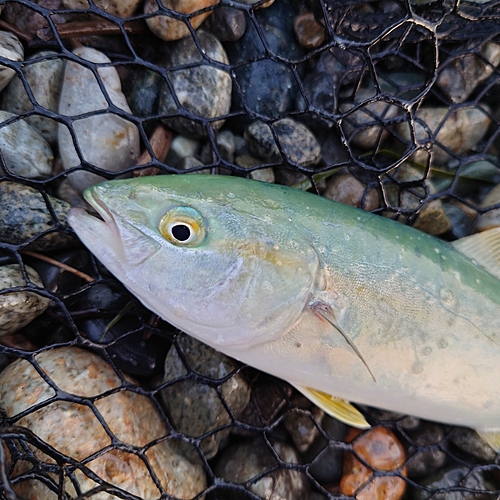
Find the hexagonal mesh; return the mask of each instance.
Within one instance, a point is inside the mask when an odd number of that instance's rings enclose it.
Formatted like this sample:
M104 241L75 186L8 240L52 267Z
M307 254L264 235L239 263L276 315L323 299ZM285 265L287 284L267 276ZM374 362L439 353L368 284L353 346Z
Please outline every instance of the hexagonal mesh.
M172 173L235 175L288 185L378 213L450 241L495 225L500 201L498 93L500 86L500 7L496 1L396 0L282 0L253 2L166 0L114 2L103 0L1 0L0 43L0 142L3 175L0 179L0 329L1 397L0 495L6 499L145 498L267 499L382 498L486 499L498 497L500 476L497 455L472 431L369 408L360 408L374 428L361 434L325 415L284 382L240 364L182 334L147 310L83 247L65 221L69 207L82 205L81 189L101 178Z

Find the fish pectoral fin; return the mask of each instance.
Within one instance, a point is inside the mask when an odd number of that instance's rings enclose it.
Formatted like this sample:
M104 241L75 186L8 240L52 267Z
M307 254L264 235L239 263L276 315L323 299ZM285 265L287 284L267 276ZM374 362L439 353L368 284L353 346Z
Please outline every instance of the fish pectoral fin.
M500 279L500 226L492 229L459 239L451 244L454 248L470 259L474 259L479 264L496 277Z
M491 431L477 430L476 431L481 438L494 450L497 454L500 453L500 431Z
M297 390L303 394L304 396L330 416L348 425L361 429L367 429L371 427L362 414L353 406L347 401L328 394L324 392L306 387L299 386L295 386Z

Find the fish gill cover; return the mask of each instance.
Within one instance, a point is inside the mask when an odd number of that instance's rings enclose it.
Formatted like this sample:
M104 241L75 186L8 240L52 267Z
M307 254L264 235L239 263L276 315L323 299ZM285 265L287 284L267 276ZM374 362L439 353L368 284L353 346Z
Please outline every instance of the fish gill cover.
M65 220L71 206L83 206L81 190L102 179L167 173L237 175L291 186L375 212L449 241L499 225L500 190L499 129L500 7L496 1L398 0L362 1L329 0L195 1L20 0L0 2L0 149L3 157L0 184L0 440L0 494L4 499L137 498L277 499L376 498L491 499L500 493L498 457L473 431L370 408L361 408L373 429L357 432L325 415L285 383L231 360L176 330L143 307L79 242Z

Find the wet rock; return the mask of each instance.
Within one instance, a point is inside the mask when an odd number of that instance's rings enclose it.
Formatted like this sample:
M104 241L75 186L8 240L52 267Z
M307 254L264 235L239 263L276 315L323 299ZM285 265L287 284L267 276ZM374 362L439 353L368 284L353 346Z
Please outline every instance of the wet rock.
M298 41L301 46L307 49L319 48L325 40L325 28L315 18L313 13L309 12L298 16L294 20L294 31Z
M448 99L453 103L460 103L465 102L477 86L493 74L494 68L500 64L500 44L493 42L487 42L482 45L480 49L474 48L474 53L465 53L461 56L457 57L452 54L448 61L446 61L440 66L436 84L443 92ZM462 46L457 50L462 51L467 50L467 47Z
M50 301L49 299L35 292L23 291L15 291L6 293L0 295L0 337L14 333L19 330L45 311L49 305ZM30 283L38 287L43 288L43 284L35 270L28 266L25 267L30 282L29 284L25 279L18 264L12 264L10 265L0 266L0 290L21 286L29 286Z
M214 157L210 141L205 144L200 155L201 161L206 164L210 164L217 160L217 156L219 156L228 163L233 163L235 152L235 145L234 136L232 132L228 130L222 130L217 135L216 140L217 152L215 158Z
M51 58L57 52L45 51L31 56L26 60L23 72L37 103L42 107L52 112L57 113L64 68L63 60L59 57ZM32 110L33 106L21 79L16 75L2 94L2 109L17 114ZM57 141L57 122L50 118L38 115L27 117L26 122L37 130L45 139L53 147Z
M215 470L215 474L221 477L226 481L245 484L256 476L277 465L277 461L263 439L256 439L251 441L238 443L226 449L218 460ZM252 493L265 500L301 498L307 498L309 486L307 479L302 473L288 469L281 468L275 471L266 474L256 481L252 481L247 487ZM298 458L296 453L290 446L283 443L274 443L273 447L278 455L283 461L291 464L298 463ZM230 498L239 500L244 497L231 492L226 495L222 494L220 498L225 500Z
M165 163L175 168L177 168L182 159L186 157L195 157L200 147L200 143L198 140L194 139L181 135L177 135L172 141Z
M2 13L2 18L22 31L35 37L38 30L46 28L49 26L47 19L44 16L28 6L17 2L9 2L4 5L5 9ZM65 8L61 0L37 0L35 4L50 11L59 10ZM64 23L70 15L52 14L50 17L54 23L59 24Z
M100 88L96 78L89 68L82 64L67 60L59 105L59 113L71 117L95 111L101 112L92 116L73 120L72 125L83 160L95 166L110 172L118 172L133 165L139 156L140 139L137 127L130 121L108 111L109 103ZM121 90L121 83L115 67L98 67L98 72L112 104L129 114L131 111ZM60 152L64 168L68 169L81 164L81 159L74 146L72 137L66 125L60 123L58 132ZM104 177L85 171L77 171L67 175L74 187L81 191L87 187L102 181ZM111 62L105 55L89 47L75 49L74 54L84 60L90 67L94 63L106 64Z
M380 198L378 192L375 188L367 188L367 186L350 173L345 171L340 171L328 178L326 188L322 195L332 200L343 203L370 211L374 210L380 206Z
M485 479L483 473L479 470L471 470L465 466L450 467L430 477L423 479L419 483L428 489L415 489L411 497L415 500L424 500L432 498L432 500L489 500L493 497L491 492L498 490L496 486ZM452 488L456 488L455 492Z
M126 389L95 399L99 395L122 386L123 382L110 365L96 355L75 347L63 347L42 352L35 357L37 363L60 390L84 398L86 405L57 399L49 404L33 410L16 421L16 425L27 428L48 444L79 462L111 444L111 437L98 420L91 408L97 409L113 435L122 442L140 448L163 436L168 435L168 430L154 406L148 397ZM205 488L206 482L203 467L197 455L183 443L168 439L146 448L145 455L167 494L184 499L192 498ZM133 453L111 446L109 450L86 462L86 466L99 477L126 492L144 498L157 498L161 495L143 460ZM17 360L5 369L0 376L0 400L8 418L13 418L21 412L56 396L54 389L45 382L28 360ZM42 500L53 498L44 492L43 483L29 478L16 484L16 493L22 496ZM77 494L71 480L65 476L63 487L68 496L78 496L95 487L96 483L77 469L73 476L82 492ZM38 459L56 465L54 459L35 448L33 452ZM29 462L21 462L11 475L15 476L32 467ZM100 493L99 498L105 500L115 498L113 494ZM58 482L58 473L52 473L53 479Z
M158 105L158 96L162 82L162 78L160 74L149 69L141 68L140 71L133 72L127 84L124 88L124 92L133 114L140 117L147 117L156 114Z
M406 486L404 479L390 474L391 471L397 471L406 476L406 469L403 465L406 459L404 449L394 434L387 427L374 427L359 437L362 432L358 429L351 429L346 437L347 442L353 441L353 451L375 469L388 472L387 476L374 476L373 470L367 467L351 452L344 452L344 466L343 475L340 482L340 492L345 495L354 496L359 500L370 500L376 498L389 498L397 500L403 496Z
M428 477L437 470L443 467L447 459L446 453L440 449L440 444L445 440L445 433L443 425L427 422L422 422L417 428L409 432L410 437L413 442L408 451L409 458L407 464L408 477L415 478Z
M244 11L222 5L216 8L211 16L210 15L204 24L204 29L205 29L211 32L222 42L230 42L238 40L244 35L246 28L246 19Z
M106 351L119 369L136 376L146 377L158 373L162 370L168 344L163 338L153 335L141 319L137 313L128 313L127 311L133 303L133 297L123 289L112 288L104 283L93 286L83 294L79 305L82 310L99 310L99 317L77 322L80 332L87 338L96 344L105 346ZM123 315L120 319L116 320L118 315Z
M274 183L275 179L274 171L272 167L255 169L254 168L262 165L262 160L257 159L249 155L242 155L235 158L235 163L239 166L248 170L253 169L249 173L249 177L253 179L265 182Z
M182 117L168 118L161 119L165 124L184 135L197 138L206 136L207 132L203 122L208 119L213 119L229 113L231 100L231 78L227 72L209 65L205 62L192 38L188 37L176 43L168 55L164 65L168 68L197 63L194 67L169 71L169 77L177 97L182 108L196 116L197 121ZM227 64L228 60L222 44L210 33L198 29L197 36L206 56L216 61ZM159 99L159 114L174 114L179 111L168 87L165 82L161 89ZM215 129L219 129L223 125L224 120L211 121L211 126Z
M94 5L98 8L109 14L124 18L132 16L137 8L141 0L94 0ZM84 10L89 8L90 4L87 0L62 0L64 5L68 9L80 9Z
M497 456L496 452L472 429L460 427L455 427L449 437L451 442L460 449L477 458L488 463L493 463Z
M171 423L176 430L193 437L200 437L211 431L231 422L231 417L225 408L215 388L193 379L186 379L174 383L161 391L161 398L166 412L170 415ZM197 373L214 381L223 379L236 369L236 365L231 359L189 336L183 334L177 338L177 345L183 355L179 355L176 345L171 347L165 360L165 368L164 383L171 382L192 372ZM244 410L250 400L250 388L241 374L237 374L218 385L222 397L236 417ZM207 458L212 458L217 453L220 443L229 436L230 429L226 429L209 436L202 440L201 448ZM188 367L183 364L182 357L186 359Z
M6 125L7 120L11 120L17 116L6 111L0 111L0 148L8 170L17 175L30 178L42 178L47 177L51 174L54 157L51 148L47 142L38 131L31 126L24 120L19 120Z
M22 61L24 58L24 49L18 38L14 34L0 30L0 57L13 61ZM0 65L0 91L5 88L16 74L14 70L6 66Z
M434 157L434 163L442 167L453 158L447 153L448 149L454 156L463 156L483 138L491 122L486 113L487 109L485 105L478 106L471 103L471 107L461 108L451 112L448 107L422 107L416 112L415 130L416 144L423 147L428 143L433 143L432 150ZM405 143L411 144L409 124L405 122L397 124L396 128ZM425 166L427 159L427 151L419 150L412 155L412 160ZM430 134L426 131L430 129Z
M250 153L271 162L286 161L299 164L303 166L309 166L316 165L321 159L321 149L314 135L303 125L290 118L285 118L274 123L270 126L262 122L257 121L250 125L245 133L245 139L247 147ZM271 127L276 135L275 141Z
M150 30L158 37L167 41L179 40L190 35L190 31L185 22L166 15L158 15L145 19ZM182 14L191 14L195 12L217 4L220 0L183 0L183 3L173 0L161 0L161 5L166 8ZM189 21L193 29L197 29L200 25L213 11L210 10L206 12L190 18ZM159 9L157 0L146 0L144 7L144 13L149 14L156 13Z
M485 231L485 230L500 226L500 208L495 208L495 209L484 212L478 219L475 225L476 231ZM482 210L486 210L497 205L500 205L500 183L491 189L483 199L479 205Z
M42 195L39 191L31 187L11 182L4 181L0 183L0 225L0 242L16 245L21 245L36 237L34 241L26 248L33 251L60 249L78 243L78 239L72 234L61 231L47 232L54 228L70 229L67 223L67 214L72 206L65 202L49 195L48 199L58 220L54 221Z
M182 159L177 166L178 170L189 171L187 170L198 169L187 173L198 174L211 174L211 169L199 168L204 166L204 164L196 158L191 156L187 156Z
M449 202L443 202L443 206L444 212L449 221L451 226L450 231L454 239L458 239L470 235L475 221L477 217L477 211L462 203L457 200L452 200Z

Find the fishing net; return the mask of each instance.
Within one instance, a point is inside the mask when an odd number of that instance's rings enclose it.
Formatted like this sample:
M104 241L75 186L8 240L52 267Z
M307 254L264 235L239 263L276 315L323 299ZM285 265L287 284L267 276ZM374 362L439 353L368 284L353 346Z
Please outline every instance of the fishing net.
M490 499L498 497L500 486L498 456L471 431L368 408L361 408L375 430L360 435L321 412L282 381L235 362L185 336L141 306L79 242L65 221L69 206L82 204L79 190L92 173L104 178L171 173L237 175L289 185L372 211L450 241L497 224L499 170L500 7L497 1L400 0L283 0L251 2L154 2L130 2L38 0L2 1L0 29L7 33L0 58L1 102L1 113L0 242L0 363L3 368L0 439L0 494L4 499L137 498L277 499L372 498ZM134 130L136 145L120 147L108 163L93 154L103 133L99 125L111 115ZM63 109L62 70L72 64L88 73L79 98ZM115 68L128 105L115 97L109 69ZM27 124L42 132L46 146L40 147ZM180 34L164 42L151 30ZM88 140L82 136L81 123L98 118L87 129ZM105 105L85 107L98 94ZM99 50L99 56L81 52L87 46Z

